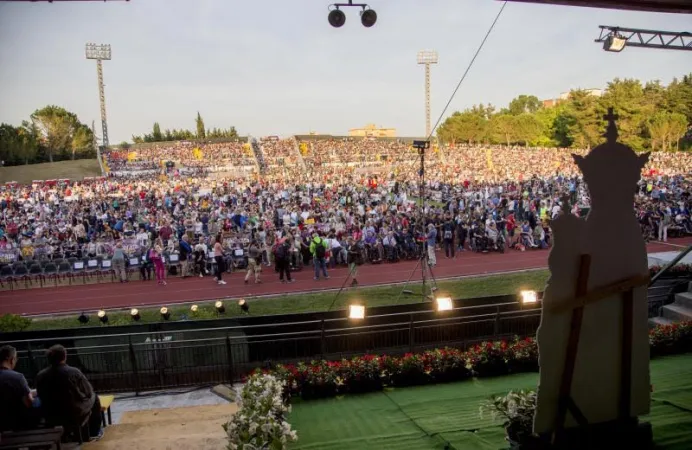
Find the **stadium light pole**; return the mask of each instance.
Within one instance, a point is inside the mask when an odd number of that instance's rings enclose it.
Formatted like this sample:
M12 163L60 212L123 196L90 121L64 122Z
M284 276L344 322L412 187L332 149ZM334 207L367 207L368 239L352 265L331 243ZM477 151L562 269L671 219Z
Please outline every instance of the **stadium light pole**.
M109 145L107 121L105 101L105 95L103 79L103 70L102 61L107 60L111 60L111 48L110 44L103 44L87 43L85 51L86 59L96 60L100 103L100 109L102 125L102 144L103 148L107 148Z
M438 53L433 50L424 50L417 53L417 63L425 66L425 103L426 125L426 138L429 137L432 131L431 128L430 83L430 65L438 63Z

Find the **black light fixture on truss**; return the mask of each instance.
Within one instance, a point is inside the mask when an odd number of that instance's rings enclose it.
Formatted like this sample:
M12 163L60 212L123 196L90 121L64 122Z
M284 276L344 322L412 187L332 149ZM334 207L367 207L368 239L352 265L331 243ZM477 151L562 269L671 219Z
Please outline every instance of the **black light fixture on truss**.
M611 52L620 52L626 47L634 47L675 50L683 50L692 51L692 33L688 32L671 32L665 31L649 30L600 25L600 35L594 42L599 43L603 43L603 50Z
M345 24L346 18L345 14L339 7L358 7L362 8L360 13L362 26L369 28L373 26L377 20L377 13L365 3L353 3L353 0L348 0L348 3L335 3L329 6L334 8L328 13L328 21L332 27L339 28Z

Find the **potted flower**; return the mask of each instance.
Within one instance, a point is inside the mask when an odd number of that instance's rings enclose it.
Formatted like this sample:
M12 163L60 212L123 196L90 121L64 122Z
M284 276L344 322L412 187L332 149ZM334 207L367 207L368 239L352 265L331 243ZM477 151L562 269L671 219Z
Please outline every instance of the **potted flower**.
M494 420L501 418L506 431L506 438L510 444L510 448L515 449L522 448L522 444L528 444L534 440L532 429L537 397L535 391L510 391L506 396L494 396L484 402L480 408L481 417L489 413Z

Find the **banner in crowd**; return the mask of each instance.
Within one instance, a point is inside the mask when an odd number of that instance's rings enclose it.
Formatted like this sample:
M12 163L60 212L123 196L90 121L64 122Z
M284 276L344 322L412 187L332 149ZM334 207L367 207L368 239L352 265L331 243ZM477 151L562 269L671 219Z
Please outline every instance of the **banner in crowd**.
M193 157L198 160L202 160L203 158L203 154L202 150L198 147L197 147L193 149Z
M17 257L17 255L15 251L11 250L0 250L0 263L12 263L16 261Z

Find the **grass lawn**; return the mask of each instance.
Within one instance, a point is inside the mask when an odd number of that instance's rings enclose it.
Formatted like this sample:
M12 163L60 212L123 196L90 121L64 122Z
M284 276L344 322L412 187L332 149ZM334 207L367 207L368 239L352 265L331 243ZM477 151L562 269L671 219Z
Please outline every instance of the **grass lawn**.
M298 434L298 441L290 446L291 449L349 450L353 449L366 450L374 449L419 450L447 449L454 450L494 450L508 447L501 424L488 417L481 418L479 412L480 403L490 396L503 394L514 389L535 389L538 381L537 372L492 378L474 379L455 383L386 390L382 392L313 401L294 400L293 410L288 419ZM651 381L654 387L650 414L641 419L652 424L656 449L692 449L692 379L688 376L692 371L692 354L656 358L651 363Z
M84 160L66 161L6 167L0 168L0 183L4 183L10 181L15 181L21 183L30 183L34 180L66 179L79 180L85 177L101 175L99 164L97 159L82 159Z
M525 272L443 281L438 283L438 295L445 295L457 299L463 299L516 293L523 289L542 291L549 275L548 270L534 270ZM328 311L336 295L335 290L316 293L286 295L248 299L251 315L265 315ZM335 303L333 309L344 309L356 299L369 307L421 302L421 296L401 294L402 284L381 287L345 289ZM218 317L213 304L209 303L199 303L197 313L191 313L189 306L174 306L169 308L172 320L209 319ZM44 319L33 319L28 326L27 330L38 330L79 327L83 326L72 316ZM132 323L129 312L125 311L108 312L109 325L124 325ZM140 308L141 323L162 321L158 308ZM242 313L237 306L231 304L226 307L226 316L237 316ZM421 284L412 284L408 287L416 294L421 294ZM87 326L101 326L94 316ZM0 331L2 331L2 320L0 320Z

